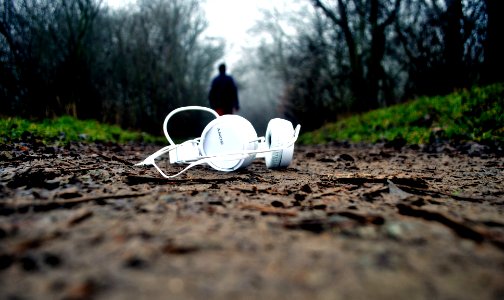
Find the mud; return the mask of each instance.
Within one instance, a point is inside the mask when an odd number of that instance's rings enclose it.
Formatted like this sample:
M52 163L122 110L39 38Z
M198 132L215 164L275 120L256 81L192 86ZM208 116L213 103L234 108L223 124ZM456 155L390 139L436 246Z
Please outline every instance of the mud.
M356 145L304 146L296 147L294 161L287 170L268 170L260 159L246 169L230 173L218 172L208 167L197 167L174 179L162 179L153 168L131 166L155 150L154 146L136 145L94 145L74 144L64 147L50 147L37 144L0 145L0 299L504 299L504 161L501 155L476 144L454 147L409 147L401 145ZM181 167L167 164L162 165L168 173L176 173Z

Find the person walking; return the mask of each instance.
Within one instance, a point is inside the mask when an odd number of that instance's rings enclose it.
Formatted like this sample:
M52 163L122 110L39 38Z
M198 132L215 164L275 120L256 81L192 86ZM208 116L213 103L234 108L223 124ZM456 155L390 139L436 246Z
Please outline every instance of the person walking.
M218 66L219 75L215 77L212 81L211 86L208 97L209 103L211 108L216 111L219 115L230 114L236 113L239 109L238 91L233 77L226 74L226 65L223 63Z

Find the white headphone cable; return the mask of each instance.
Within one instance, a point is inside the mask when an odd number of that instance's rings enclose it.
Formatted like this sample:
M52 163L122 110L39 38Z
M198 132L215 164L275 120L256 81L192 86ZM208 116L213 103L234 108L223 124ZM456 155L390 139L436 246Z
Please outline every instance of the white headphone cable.
M176 148L185 143L192 143L200 139L189 140L179 145L171 146L167 146L157 151L153 154L148 157L142 162L135 166L148 165L153 165L161 175L165 178L170 179L178 176L195 166L207 163L214 161L221 161L223 158L223 156L229 156L224 160L237 160L245 158L252 154L264 153L282 150L293 145L297 139L300 129L300 125L297 125L295 131L293 138L286 145L282 145L275 148L270 149L258 150L250 150L237 153L220 154L216 155L201 157L198 160L191 163L185 168L179 172L173 175L167 175L159 168L155 162L155 158L156 158Z
M177 148L189 143L197 143L200 141L200 137L195 139L190 140L183 142L184 143L174 145L166 146L158 150L154 153L150 155L141 162L137 164L134 165L136 166L149 165L154 165L154 160L158 157L163 155Z
M155 162L156 158L165 154L187 143L200 143L200 138L187 141L178 145L173 142L168 132L167 125L170 118L175 114L183 111L196 110L205 111L210 113L216 117L219 117L218 113L209 108L200 106L186 106L174 110L167 115L163 123L163 131L170 145L162 148L149 156L141 162L134 166L153 165L164 178L173 178L178 176L195 166L213 161L230 160L236 160L243 159L253 154L263 154L269 152L280 151L293 145L299 136L300 129L300 125L298 124L295 129L293 138L285 145L280 145L274 148L266 148L254 150L247 150L236 153L229 153L200 157L198 157L198 160L192 162L188 161L183 161L183 163L189 163L189 165L181 171L174 175L168 176L159 168ZM264 136L250 142L258 141L264 143Z
M196 110L205 111L210 113L216 117L216 119L220 115L215 111L209 108L200 106L188 106L184 107L181 107L174 110L169 113L166 117L163 123L163 129L165 136L172 147L173 146L175 145L168 132L167 125L170 118L175 114L184 111L192 110Z

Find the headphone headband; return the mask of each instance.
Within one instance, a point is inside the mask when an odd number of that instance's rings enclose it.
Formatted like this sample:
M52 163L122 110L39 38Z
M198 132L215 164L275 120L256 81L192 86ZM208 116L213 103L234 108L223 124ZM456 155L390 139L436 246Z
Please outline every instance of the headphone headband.
M197 110L209 112L217 118L219 117L219 114L215 111L209 108L200 106L187 106L185 107L181 107L174 110L169 113L166 117L163 123L163 131L170 145L175 145L168 132L167 125L170 118L174 115L180 112L184 111Z
M158 150L136 165L152 165L166 178L176 177L194 166L206 163L216 170L223 171L231 171L249 166L256 156L265 158L266 166L271 169L288 167L293 158L294 144L298 137L300 130L300 124L293 128L292 123L286 120L278 118L272 119L268 124L265 137L258 137L251 123L243 117L236 115L226 115L220 116L212 109L199 106L188 106L176 109L169 113L163 123L163 131L170 145ZM177 113L191 110L199 110L209 112L216 117L204 129L200 138L189 140L180 144L175 144L169 135L167 125L170 118ZM170 163L190 163L187 167L175 175L167 176L156 164L155 159L169 152Z

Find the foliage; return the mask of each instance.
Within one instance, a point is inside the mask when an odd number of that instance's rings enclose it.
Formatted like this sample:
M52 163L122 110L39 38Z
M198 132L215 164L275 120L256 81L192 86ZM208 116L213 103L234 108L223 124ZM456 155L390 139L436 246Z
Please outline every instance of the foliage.
M495 84L483 87L475 87L469 90L461 90L445 96L423 97L410 102L397 105L346 118L334 123L328 124L313 132L303 134L300 138L301 143L308 144L326 143L332 141L373 142L386 141L391 141L398 138L404 139L408 144L423 144L437 140L491 142L504 143L504 84Z
M46 119L41 122L34 122L19 118L4 118L0 119L0 143L6 143L12 141L17 141L38 140L44 143L60 143L65 144L71 141L98 142L113 142L124 143L130 141L140 141L152 143L161 142L160 138L144 133L123 130L119 126L102 124L94 120L79 120L73 117L67 116L63 116L56 119Z
M430 96L445 94L455 89L503 81L492 74L501 74L503 55L498 55L497 38L490 34L501 28L490 21L502 19L502 10L489 11L485 3L499 3L503 1L455 0L416 0L312 0L303 2L305 6L301 12L265 18L260 32L268 34L259 50L262 67L273 70L274 75L283 82L282 104L291 119L303 124L305 129L312 130L320 127L323 123L336 121L335 117L343 112L363 112L396 104L420 95ZM495 53L493 60L489 53Z
M207 86L215 64L223 54L223 41L203 37L207 24L201 2L196 0L139 0L127 10L110 10L102 0L18 0L2 0L0 4L0 106L4 115L32 118L44 118L56 116L69 115L83 119L94 119L151 132L156 132L164 115L176 107L206 103Z

